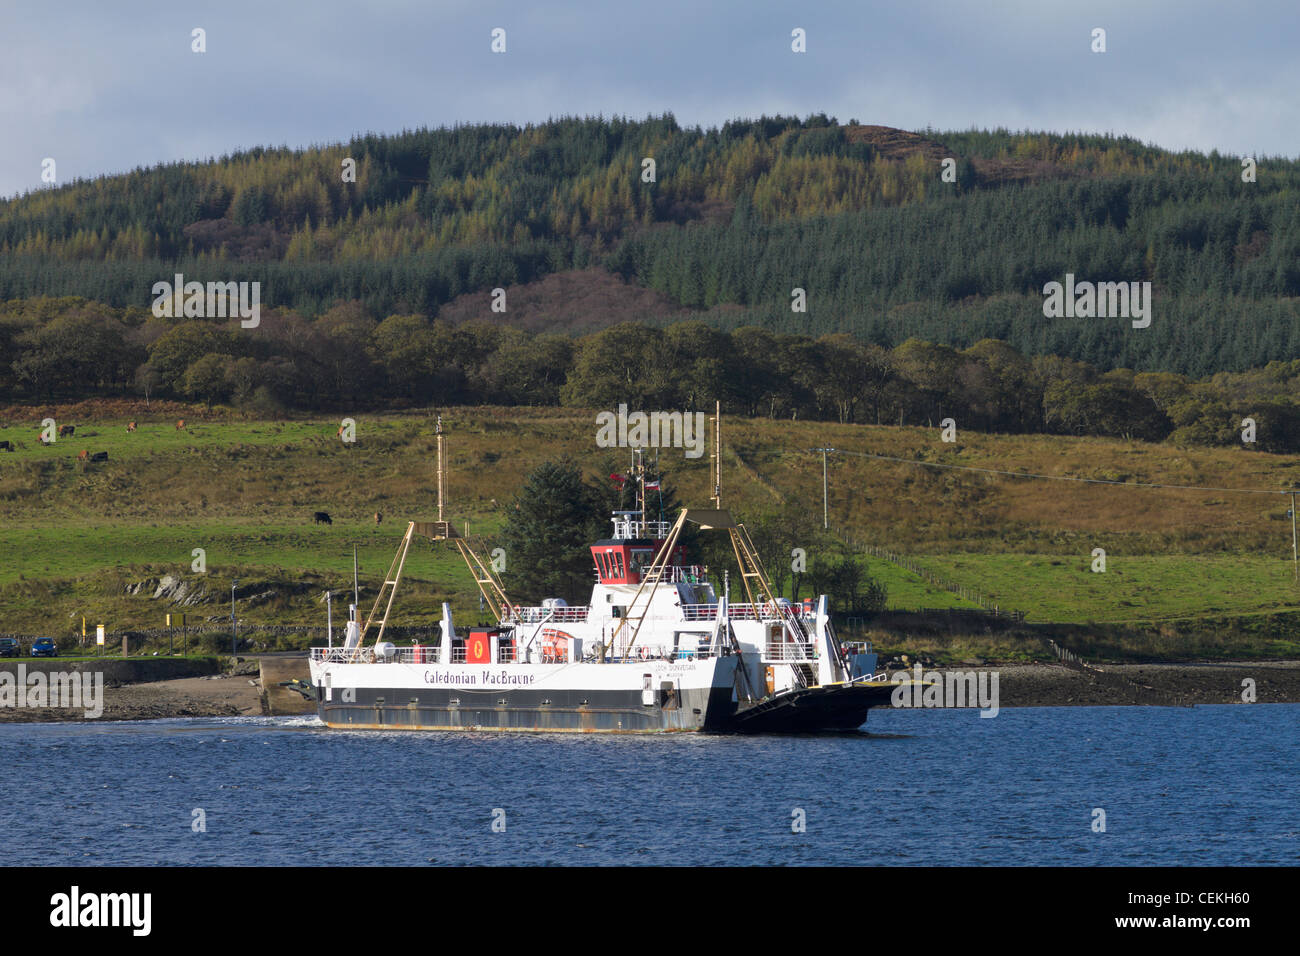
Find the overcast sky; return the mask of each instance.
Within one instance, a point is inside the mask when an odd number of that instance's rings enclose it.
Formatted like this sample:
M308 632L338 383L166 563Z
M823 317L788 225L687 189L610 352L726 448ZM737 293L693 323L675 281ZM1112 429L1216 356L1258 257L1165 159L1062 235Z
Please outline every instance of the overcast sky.
M483 121L534 122L561 115L674 113L683 125L714 125L742 115L814 113L910 129L992 127L1115 132L1172 148L1218 149L1236 155L1300 156L1300 1L1234 2L1219 0L985 0L908 0L899 3L748 0L600 0L547 4L485 0L311 0L299 3L264 0L22 3L4 0L0 18L0 197L39 187L42 159L55 158L59 183L176 160L204 159L256 145L307 145L345 140L355 133ZM191 53L191 30L206 29L207 53ZM491 30L506 29L507 53L491 53ZM806 30L807 53L791 52L791 30ZM1105 28L1107 52L1092 53L1092 29Z

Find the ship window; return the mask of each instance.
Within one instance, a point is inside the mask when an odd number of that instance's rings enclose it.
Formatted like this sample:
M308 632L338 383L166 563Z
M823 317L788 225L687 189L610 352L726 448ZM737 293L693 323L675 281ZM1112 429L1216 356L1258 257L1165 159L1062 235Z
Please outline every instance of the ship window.
M624 568L622 554L618 552L614 552L613 557L615 568L615 576L620 578L624 577Z

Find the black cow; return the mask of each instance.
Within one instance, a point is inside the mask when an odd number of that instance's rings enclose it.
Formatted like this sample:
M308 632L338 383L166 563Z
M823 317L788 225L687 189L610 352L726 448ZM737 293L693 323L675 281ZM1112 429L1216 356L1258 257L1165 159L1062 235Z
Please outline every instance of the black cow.
M320 511L314 513L314 522L318 524L323 523L332 525L331 519L328 513Z
M93 454L90 459L91 462L102 462L107 461L109 457L107 452L101 451Z
M0 450L10 451L11 452L15 450L11 442L7 440L3 440L5 441L0 441Z

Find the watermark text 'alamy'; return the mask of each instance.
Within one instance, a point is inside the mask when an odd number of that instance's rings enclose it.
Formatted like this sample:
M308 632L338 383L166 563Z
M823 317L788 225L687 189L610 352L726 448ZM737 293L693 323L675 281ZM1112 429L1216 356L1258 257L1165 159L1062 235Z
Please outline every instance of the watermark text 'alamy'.
M256 328L260 323L260 282L209 282L205 284L197 281L185 282L182 273L174 275L174 283L163 280L155 283L152 288L154 299L152 306L153 316L160 318L216 318L239 317L243 328Z
M628 412L627 404L619 404L617 413L605 410L596 415L597 432L596 443L600 448L627 447L684 448L685 458L700 458L704 452L705 430L705 417L703 412Z

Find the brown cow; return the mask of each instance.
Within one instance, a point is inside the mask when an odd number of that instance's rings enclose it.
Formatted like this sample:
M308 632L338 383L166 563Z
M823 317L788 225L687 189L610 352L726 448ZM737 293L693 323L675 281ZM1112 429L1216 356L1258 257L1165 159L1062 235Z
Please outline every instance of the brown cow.
M84 461L89 458L89 450L82 450L78 455L78 460Z
M75 430L75 426L71 425L65 425L60 427L59 432L59 437L69 437L74 435Z
M175 427L177 431L185 429L185 420L180 418L176 423Z
M126 428L128 432L135 432L137 428L137 423L134 421L132 421L127 424Z
M382 513L376 512L374 515L374 520L377 526L381 523L382 519Z

